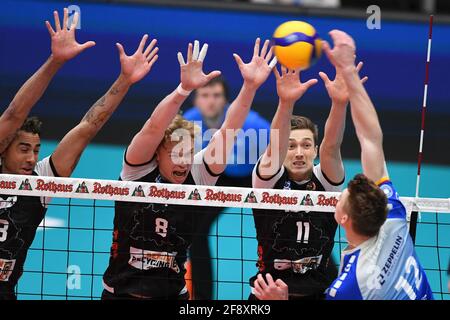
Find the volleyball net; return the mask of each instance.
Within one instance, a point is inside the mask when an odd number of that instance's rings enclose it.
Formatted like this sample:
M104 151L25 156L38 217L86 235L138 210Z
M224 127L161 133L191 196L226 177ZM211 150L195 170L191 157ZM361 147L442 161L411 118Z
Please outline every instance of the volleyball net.
M100 299L103 289L102 277L108 266L113 236L114 202L141 203L164 205L187 205L218 217L204 236L208 244L211 255L195 257L192 249L190 260L197 258L212 265L213 299L247 299L250 292L249 279L257 273L258 247L252 209L283 210L289 212L325 212L333 215L340 193L329 192L282 190L144 183L107 180L11 175L0 175L0 241L7 239L8 223L2 216L7 215L10 207L22 196L53 198L47 203L48 209L45 219L41 222L27 256L22 275L15 289L18 299ZM450 253L450 198L424 198L400 197L410 217L412 212L419 212L420 219L410 228L415 231L415 244L417 253L429 280L436 299L450 299L447 289L448 276L447 271ZM343 229L337 228L331 260L336 270L340 260L340 253L347 245ZM0 281L6 280L13 265L6 260L0 258ZM303 238L307 231L303 226L300 232ZM188 273L188 285L191 278Z

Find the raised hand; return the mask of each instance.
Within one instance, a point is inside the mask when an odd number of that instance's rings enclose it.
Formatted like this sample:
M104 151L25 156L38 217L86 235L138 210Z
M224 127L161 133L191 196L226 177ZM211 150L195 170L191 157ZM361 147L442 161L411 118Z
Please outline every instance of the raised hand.
M79 17L77 11L74 15L73 23L68 27L68 9L64 8L63 28L62 29L57 11L53 12L54 16L56 32L52 27L49 21L46 21L46 26L51 37L51 46L52 56L55 61L59 63L64 63L73 58L86 49L95 45L95 41L89 41L79 45L75 38L75 30Z
M338 69L343 69L347 67L354 67L355 61L355 54L356 48L354 40L346 33L342 31L338 30L333 30L329 32L334 44L334 48L332 50L329 44L325 41L323 41L323 49L331 63Z
M159 48L155 47L157 40L153 39L148 46L144 50L148 37L146 33L142 38L140 43L137 49L134 54L130 56L126 55L125 51L123 47L120 43L116 43L119 53L120 57L121 69L121 74L124 78L129 84L133 84L141 80L145 76L146 76L158 58L157 51L158 53Z
M219 71L213 71L209 74L205 74L202 69L203 65L203 61L207 54L208 44L205 43L199 52L199 41L195 40L194 43L194 48L190 42L188 46L187 57L187 61L186 63L181 52L178 52L178 60L180 64L181 74L181 85L184 90L191 91L204 86L212 79L220 75L222 73Z
M340 71L337 68L335 79L331 81L328 76L323 72L319 72L319 75L323 81L325 85L327 91L332 101L340 105L347 106L349 99L349 94L348 89L342 76ZM363 66L363 62L359 62L356 68L356 71L359 72ZM360 80L364 84L368 80L367 76Z
M268 52L269 40L266 40L260 52L260 38L257 38L255 44L254 49L254 53L251 61L247 64L243 62L239 55L233 54L234 57L237 63L245 83L249 86L253 87L256 89L265 82L274 66L276 65L277 61L275 56L270 62L273 52L273 47Z
M319 81L316 79L311 79L304 83L300 81L300 70L290 70L282 66L281 69L283 74L280 74L275 66L274 71L276 79L277 91L280 101L291 104L295 103L309 88Z

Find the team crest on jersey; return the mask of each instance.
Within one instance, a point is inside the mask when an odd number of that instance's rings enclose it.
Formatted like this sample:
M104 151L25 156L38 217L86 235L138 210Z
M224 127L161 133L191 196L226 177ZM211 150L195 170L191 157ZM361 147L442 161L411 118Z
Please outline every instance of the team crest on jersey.
M28 179L24 179L19 187L19 190L26 190L31 191L33 190L30 183Z
M85 182L84 181L80 184L79 184L75 192L78 193L89 193L89 191L87 187Z
M385 194L387 198L389 198L393 196L394 192L391 186L387 185L388 184L384 184L380 186L380 188Z
M285 190L290 190L291 188L291 181L287 180L288 181L285 181L283 188Z
M258 203L257 199L253 191L251 191L246 197L244 201L246 203Z
M6 209L12 207L17 201L17 196L13 196L9 197L5 198L7 199L2 199L4 198L0 197L0 210L2 209Z
M198 189L195 189L195 190L191 192L188 198L190 200L202 200L199 192Z
M15 263L16 260L10 260L0 259L0 281L4 281L4 282L8 281L10 276L12 273L14 269Z
M132 194L133 197L145 197L145 195L143 189L141 185L139 185L139 186L135 188Z
M317 189L316 185L314 181L309 181L306 186L306 190L308 190L313 191Z
M308 194L304 196L300 204L300 205L307 206L314 206L314 204L309 194Z

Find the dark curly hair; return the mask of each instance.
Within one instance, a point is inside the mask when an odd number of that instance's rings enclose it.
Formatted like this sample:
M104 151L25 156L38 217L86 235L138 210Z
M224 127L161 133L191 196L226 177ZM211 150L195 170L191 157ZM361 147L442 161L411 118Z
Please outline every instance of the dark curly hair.
M39 135L40 137L41 133L41 129L42 123L37 117L28 117L24 122L19 131L22 131Z
M387 204L387 198L384 192L371 180L362 174L357 174L348 184L348 189L349 195L347 199L346 206L347 211L352 220L353 226L356 232L359 234L371 237L376 235L386 220L388 211Z

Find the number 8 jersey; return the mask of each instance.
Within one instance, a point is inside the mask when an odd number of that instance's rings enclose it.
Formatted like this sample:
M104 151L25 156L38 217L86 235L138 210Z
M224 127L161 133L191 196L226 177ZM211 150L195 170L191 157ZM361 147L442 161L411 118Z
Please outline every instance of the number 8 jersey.
M387 179L383 179L378 184L387 196L389 211L386 221L379 231L378 235L367 240L355 248L342 252L341 267L339 276L327 290L327 299L380 300L426 300L433 299L433 295L425 273L417 258L412 240L410 236L406 218L406 211L399 199L398 194L394 188L392 182Z

